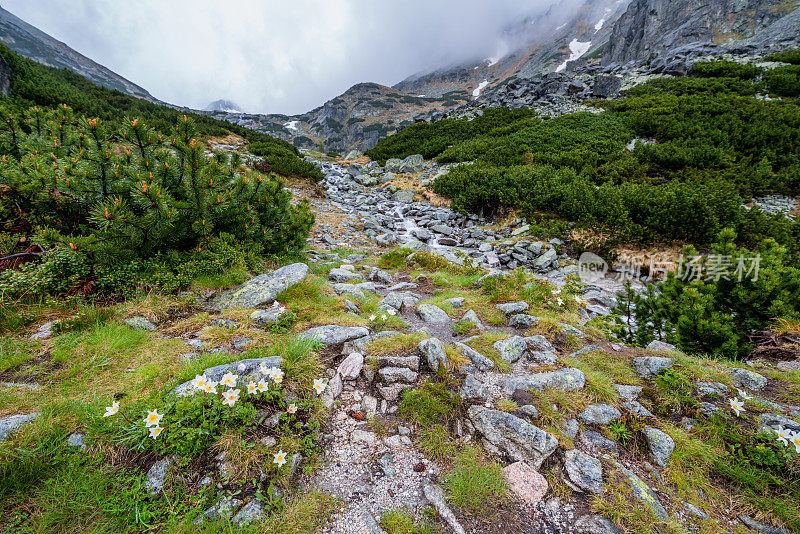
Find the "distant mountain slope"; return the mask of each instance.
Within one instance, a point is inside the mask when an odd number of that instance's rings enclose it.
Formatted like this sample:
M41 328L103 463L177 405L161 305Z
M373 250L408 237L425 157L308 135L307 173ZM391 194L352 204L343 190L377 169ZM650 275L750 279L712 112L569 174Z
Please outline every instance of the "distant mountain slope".
M159 103L148 91L103 66L80 54L62 42L57 40L0 7L0 39L12 50L24 56L46 65L61 68L65 68L75 72L95 83L111 89L115 89L132 96Z

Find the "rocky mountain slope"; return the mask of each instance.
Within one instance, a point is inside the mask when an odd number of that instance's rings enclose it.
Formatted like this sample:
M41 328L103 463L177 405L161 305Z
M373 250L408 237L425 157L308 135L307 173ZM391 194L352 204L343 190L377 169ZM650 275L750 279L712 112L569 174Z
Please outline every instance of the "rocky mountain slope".
M62 42L57 40L0 7L0 39L12 50L24 56L46 65L71 70L99 85L120 91L129 95L159 103L148 91L105 67L80 54Z

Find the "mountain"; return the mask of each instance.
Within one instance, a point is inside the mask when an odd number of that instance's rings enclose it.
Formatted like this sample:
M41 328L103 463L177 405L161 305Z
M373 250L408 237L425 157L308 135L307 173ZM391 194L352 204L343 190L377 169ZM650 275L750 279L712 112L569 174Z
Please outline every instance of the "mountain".
M798 24L798 2L793 0L708 0L701 2L690 0L633 0L627 10L615 24L603 56L603 63L625 63L631 61L652 60L681 46L693 43L729 44L746 40L768 45L776 45L797 39L800 28Z
M241 113L242 111L240 107L232 101L221 99L211 102L207 107L206 105L205 111L220 111L232 113Z
M76 72L96 84L112 89L118 90L132 96L159 103L148 91L105 67L80 54L62 42L57 40L0 7L0 39L12 50L24 56L46 65L59 68L63 68Z

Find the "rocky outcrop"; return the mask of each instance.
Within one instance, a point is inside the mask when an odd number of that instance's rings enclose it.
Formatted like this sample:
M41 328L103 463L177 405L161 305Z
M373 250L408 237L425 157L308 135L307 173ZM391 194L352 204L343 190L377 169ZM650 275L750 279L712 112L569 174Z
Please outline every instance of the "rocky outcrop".
M254 278L237 287L223 293L212 300L207 306L211 309L221 311L232 308L252 308L272 304L278 294L303 280L308 272L308 265L301 263L296 263L279 268L271 273L265 273Z

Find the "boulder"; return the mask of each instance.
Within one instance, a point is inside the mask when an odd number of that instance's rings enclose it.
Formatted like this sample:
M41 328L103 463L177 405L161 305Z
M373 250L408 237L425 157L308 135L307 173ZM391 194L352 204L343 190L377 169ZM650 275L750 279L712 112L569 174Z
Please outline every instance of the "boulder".
M750 370L739 368L733 368L730 373L735 384L741 387L752 390L759 390L766 386L767 382L767 378L760 374Z
M523 338L519 336L512 336L512 337L498 341L493 344L494 348L499 352L502 359L511 363L513 363L520 359L527 350L527 344Z
M467 376L463 383L459 393L462 399L474 399L487 400L489 397L489 391L483 384L471 375L467 375Z
M451 322L450 316L440 308L434 305L428 304L422 304L417 307L417 313L425 323L440 324L446 324Z
M622 416L619 410L613 406L608 404L593 404L586 407L578 416L581 421L588 424L608 425L613 420Z
M418 173L424 171L424 159L422 155L416 154L407 157L403 160L398 170L401 173Z
M653 459L658 466L663 468L665 467L675 448L675 442L668 434L654 427L648 426L643 430Z
M534 469L538 469L544 460L556 450L558 443L556 438L525 420L506 412L485 408L474 404L468 410L468 416L474 427L483 437L484 444L490 452L506 455L514 461L527 461Z
M487 371L494 368L494 363L488 358L479 353L470 347L462 343L456 342L455 346L460 350L462 354L466 356L479 371Z
M396 173L399 172L401 167L403 163L403 160L396 158L391 158L386 161L384 168L386 172Z
M525 462L520 461L511 464L503 468L503 473L508 483L509 489L523 501L532 506L538 504L545 496L549 488L546 478Z
M233 308L255 308L260 306L272 304L278 294L302 281L307 276L308 266L303 263L296 263L279 268L272 272L259 275L239 286L223 293L213 299L207 306L213 310L222 311Z

